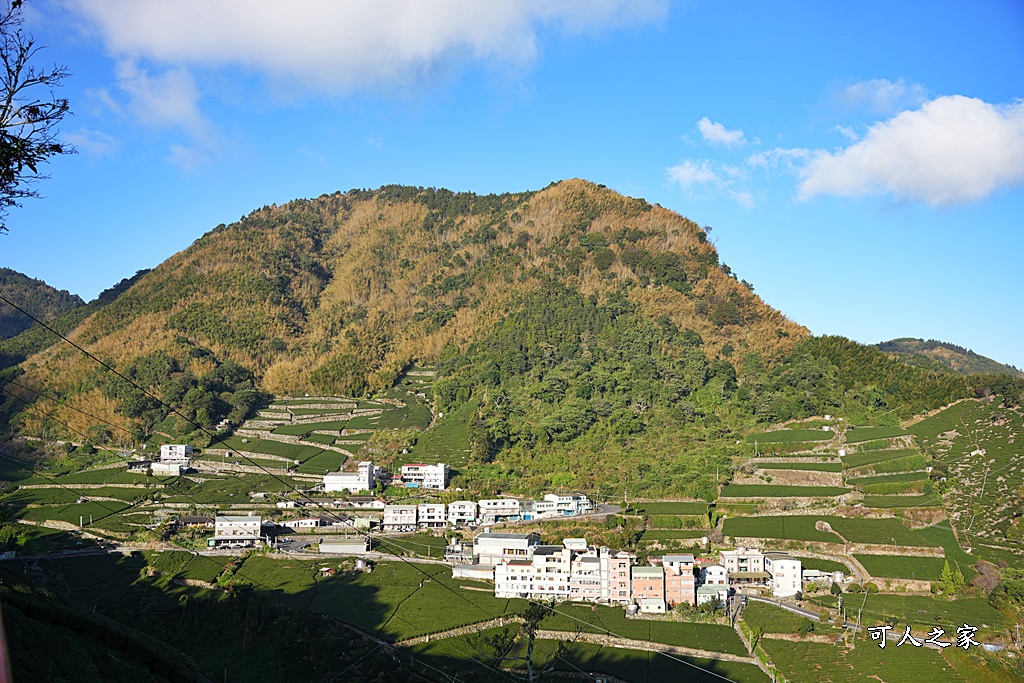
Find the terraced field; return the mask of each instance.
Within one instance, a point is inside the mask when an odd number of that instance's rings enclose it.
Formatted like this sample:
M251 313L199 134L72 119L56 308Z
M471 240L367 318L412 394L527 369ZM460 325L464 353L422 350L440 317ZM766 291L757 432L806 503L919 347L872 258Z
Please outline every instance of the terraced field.
M969 542L975 556L993 561L1024 562L1024 523L1016 516L1024 502L1024 419L1021 409L1005 409L994 403L986 404L979 401L962 401L911 427L923 449L942 459L948 466L949 488L945 500L953 522L961 536Z
M850 429L845 433L844 437L845 443L857 443L906 436L910 436L911 432L905 430L900 427L881 426L883 427L858 427Z
M761 640L762 646L785 677L794 683L880 683L965 683L965 679L959 676L938 651L926 648L880 648L869 641L861 642L854 650L820 643L765 639Z
M720 496L726 497L832 497L844 495L849 492L849 488L826 486L798 486L759 484L730 484L722 487Z
M829 441L836 435L830 431L803 429L788 429L747 435L746 439L747 443L771 444L776 443L804 443Z
M662 515L706 515L708 511L708 503L696 501L684 501L678 502L664 501L662 502L645 502L631 503L626 510L627 514L633 514L645 516Z
M777 469L807 471L813 471L837 473L842 471L843 467L842 463L832 462L797 462L793 463L781 462L768 462L754 461L754 464L760 469Z
M887 578L896 578L938 581L946 559L942 558L888 555L866 555L858 554L854 556L872 576Z

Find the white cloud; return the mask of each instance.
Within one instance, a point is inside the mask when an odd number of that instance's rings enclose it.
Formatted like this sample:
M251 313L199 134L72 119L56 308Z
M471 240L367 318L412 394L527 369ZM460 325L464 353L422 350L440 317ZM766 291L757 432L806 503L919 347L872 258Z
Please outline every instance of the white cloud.
M859 82L846 87L835 95L836 104L845 109L863 111L876 115L888 115L902 110L919 106L927 100L927 90L919 84L912 83L901 78L894 82L884 79L875 79Z
M79 150L98 156L104 156L112 154L120 148L120 143L112 136L101 131L86 129L81 129L76 131L63 133L61 138Z
M531 65L539 54L539 30L550 27L568 34L588 33L660 19L667 13L668 0L493 0L485 3L478 0L375 0L371 2L338 2L334 0L309 0L292 4L271 0L66 0L87 28L96 30L113 56L179 68L239 66L263 75L277 85L314 93L347 94L358 88L403 87L422 82L434 74L468 62L490 62L521 68Z
M199 110L199 93L194 80L189 72L180 68L169 69L156 76L151 76L147 70L139 68L134 60L122 60L117 65L116 72L118 87L128 98L128 108L141 123L157 127L180 127L194 134L202 132L207 126Z
M728 147L740 146L746 143L743 130L727 130L723 124L716 122L712 122L708 117L704 117L698 121L697 126L699 131L705 140L712 144L719 144Z
M1024 101L1007 105L994 105L981 100L957 95L941 97L925 103L920 109L902 112L889 120L873 124L860 142L834 153L818 151L803 169L798 195L805 199L821 194L848 196L890 194L901 200L921 201L933 205L963 203L983 198L1001 187L1024 182Z
M710 162L705 160L698 163L687 159L682 164L667 168L666 172L670 180L688 191L698 185L711 183L718 184L722 181L712 168Z

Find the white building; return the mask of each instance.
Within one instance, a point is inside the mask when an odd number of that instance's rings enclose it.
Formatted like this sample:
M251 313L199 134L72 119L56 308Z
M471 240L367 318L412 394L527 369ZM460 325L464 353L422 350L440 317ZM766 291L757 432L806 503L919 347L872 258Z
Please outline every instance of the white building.
M495 596L501 598L522 597L547 600L565 600L570 598L570 584L572 576L572 563L573 551L562 546L536 546L530 559L506 561L495 566ZM594 587L598 595L600 591L599 577L593 576Z
M180 476L184 468L183 464L178 462L162 462L157 462L151 463L150 468L151 473L155 476Z
M341 471L325 474L323 480L324 492L348 491L352 492L359 491L369 491L373 489L376 483L377 469L371 461L362 461L358 463L357 472L345 472Z
M160 448L159 462L166 463L175 463L187 465L189 457L193 452L193 448L191 445L177 444L164 444Z
M765 571L771 575L772 593L774 597L791 597L801 590L801 584L802 564L800 559L781 552L771 552L764 555L764 561Z
M539 544L539 534L514 534L485 532L477 535L473 542L473 555L475 564L488 565L495 565L514 560L527 560L532 558L534 551Z
M207 542L211 546L246 547L254 546L262 541L261 531L262 521L261 516L247 515L245 516L216 516L215 521L215 535Z
M419 504L417 507L417 525L422 528L442 528L447 526L446 515L446 506L443 504Z
M360 536L354 536L350 537L341 537L325 538L319 545L319 553L344 554L355 554L368 552L370 548L370 543L367 537Z
M593 511L593 504L586 496L580 493L570 493L568 494L546 494L543 500L555 503L555 510L557 514L566 515L570 515L585 514Z
M470 524L475 522L477 518L477 503L473 501L455 501L448 504L447 511L448 519L448 523L453 526L461 524Z
M416 505L386 505L384 509L382 527L384 531L414 531L417 525L417 512L418 510Z
M701 584L712 586L728 586L728 572L721 564L708 564L701 567Z
M485 499L479 501L479 515L481 520L485 522L496 521L520 516L521 512L521 505L519 499L509 498L503 498L499 499Z
M406 486L417 486L423 488L438 490L446 490L449 479L449 469L447 463L438 463L433 465L419 464L406 464L401 467L401 477Z

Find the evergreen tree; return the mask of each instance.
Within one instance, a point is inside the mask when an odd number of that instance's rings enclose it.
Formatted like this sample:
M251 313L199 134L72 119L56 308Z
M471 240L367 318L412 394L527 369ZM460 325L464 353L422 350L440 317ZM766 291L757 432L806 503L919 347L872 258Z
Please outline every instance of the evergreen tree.
M955 576L947 559L940 574L939 587L942 592L947 595L955 595L956 591Z

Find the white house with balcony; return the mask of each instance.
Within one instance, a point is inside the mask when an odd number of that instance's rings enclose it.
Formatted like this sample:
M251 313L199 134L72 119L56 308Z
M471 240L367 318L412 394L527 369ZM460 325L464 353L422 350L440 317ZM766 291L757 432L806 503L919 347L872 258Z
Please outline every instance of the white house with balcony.
M455 501L447 505L448 523L453 526L461 524L471 524L475 522L477 518L477 510L478 506L475 501Z
M376 484L376 477L378 469L371 461L362 461L358 463L356 472L345 472L341 471L325 474L323 478L324 492L348 491L352 492L372 490Z
M215 535L207 542L210 547L252 547L262 542L262 520L260 516L250 515L243 516L217 516L214 521Z
M194 450L191 445L183 444L165 444L160 446L160 453L158 458L158 462L171 464L188 465L189 458L193 454Z
M403 465L401 469L401 478L405 485L435 490L443 490L447 488L450 474L447 463L438 463L430 465L414 463Z

